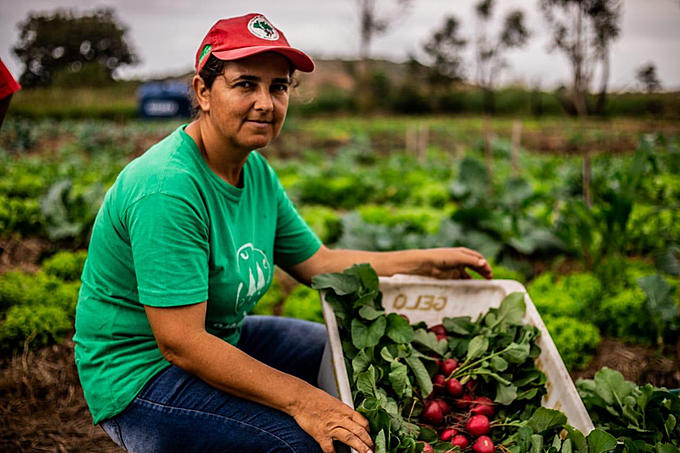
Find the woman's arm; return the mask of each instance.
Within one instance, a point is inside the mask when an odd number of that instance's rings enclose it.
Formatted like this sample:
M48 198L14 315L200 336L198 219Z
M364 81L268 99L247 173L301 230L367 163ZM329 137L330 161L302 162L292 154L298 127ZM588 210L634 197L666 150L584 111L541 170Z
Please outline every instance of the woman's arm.
M369 263L376 271L379 276L390 276L396 274L412 274L451 279L470 278L466 268L472 269L487 279L492 278L492 272L488 263L480 253L463 247L452 248L417 249L388 252L372 252L356 250L333 250L323 246L311 257L303 262L291 267L287 271L300 282L310 285L312 276L323 273L334 272L339 272L355 264L362 263Z
M333 453L332 440L339 440L363 453L370 452L373 444L368 431L368 421L360 414L327 393L294 376L282 372L254 359L237 348L209 333L204 328L207 303L169 308L160 308L145 306L147 316L162 354L171 363L195 375L214 387L236 396L251 400L282 411L292 416L300 426L318 442L325 453Z

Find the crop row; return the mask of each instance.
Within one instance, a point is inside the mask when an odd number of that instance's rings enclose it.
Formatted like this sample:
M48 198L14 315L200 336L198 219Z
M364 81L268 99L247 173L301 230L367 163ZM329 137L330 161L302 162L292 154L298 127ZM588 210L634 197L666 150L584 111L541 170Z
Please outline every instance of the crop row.
M526 283L569 367L583 367L603 336L662 346L676 338L679 327L677 305L678 246L680 242L680 140L659 135L642 137L635 155L593 156L589 204L583 198L582 158L520 154L518 167L513 168L509 143L502 140L492 141L491 160L485 158L483 147L469 149L464 153L451 153L433 146L419 158L406 152L378 153L367 139L358 137L335 151L333 159L319 151L307 151L286 159L270 159L286 189L304 217L325 243L339 247L382 250L437 246L467 246L482 251L494 264L496 278L511 278ZM137 148L130 144L143 137L141 126L127 126L104 131L89 123L67 123L69 133L78 138L46 152L25 154L20 151L22 125L14 124L0 154L0 238L44 237L54 242L56 248L85 249L92 223L104 193ZM53 302L54 288L78 279L44 271L36 276L2 275L3 288L44 288L27 299L0 299L0 332L7 332L12 325L45 326L48 336L34 339L31 344L54 340L65 332L72 315L69 308L76 300ZM321 321L317 293L301 285L288 295L277 280L255 310ZM59 141L66 126L43 122L25 131L28 150L44 142ZM35 314L55 321L31 321L28 308L18 309L32 304L63 309L63 315ZM29 338L32 328L0 334L12 348ZM579 272L566 276L558 271L566 264ZM168 124L153 124L159 134L170 128ZM59 328L48 327L59 319Z

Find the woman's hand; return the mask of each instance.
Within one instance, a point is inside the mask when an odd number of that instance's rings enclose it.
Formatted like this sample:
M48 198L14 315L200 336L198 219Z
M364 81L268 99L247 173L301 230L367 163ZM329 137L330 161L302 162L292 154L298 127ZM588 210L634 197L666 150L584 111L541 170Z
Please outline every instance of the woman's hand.
M369 422L365 417L334 397L317 388L310 387L299 399L291 414L301 428L318 442L324 453L334 453L333 440L337 440L348 445L361 453L372 453L373 443L369 433Z
M455 248L439 248L423 250L424 258L422 269L417 273L419 274L442 279L470 279L471 277L465 268L469 268L475 271L485 278L490 280L493 276L491 267L483 256L474 250L463 247Z

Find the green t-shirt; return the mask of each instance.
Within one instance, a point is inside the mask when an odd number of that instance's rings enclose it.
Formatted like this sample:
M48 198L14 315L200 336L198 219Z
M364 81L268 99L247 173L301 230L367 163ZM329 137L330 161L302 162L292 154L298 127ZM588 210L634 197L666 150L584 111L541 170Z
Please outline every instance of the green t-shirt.
M271 285L274 264L286 268L306 260L319 249L321 242L300 216L283 189L274 171L258 152L251 152L243 169L243 188L237 188L220 179L208 166L195 143L182 126L125 167L106 195L95 221L76 311L75 358L81 383L95 424L122 411L155 374L170 365L161 355L144 311L144 306L168 307L207 302L206 330L232 344L237 344L244 316Z

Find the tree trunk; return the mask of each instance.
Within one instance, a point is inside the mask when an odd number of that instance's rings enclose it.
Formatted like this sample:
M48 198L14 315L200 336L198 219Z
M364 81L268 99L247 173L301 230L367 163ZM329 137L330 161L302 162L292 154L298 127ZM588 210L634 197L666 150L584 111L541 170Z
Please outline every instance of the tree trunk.
M420 124L418 132L418 150L417 152L418 158L421 164L425 164L427 153L427 149L429 142L429 128L427 124Z
M515 120L513 123L512 135L511 156L511 162L512 176L516 178L519 174L519 150L521 145L522 123L520 120Z
M485 157L488 176L488 184L487 193L489 197L493 197L493 152L492 145L493 131L491 123L487 115L483 120L483 129L485 149Z
M591 185L591 167L590 152L586 148L583 155L583 192L584 202L587 208L591 208L592 204L592 199L590 187Z
M599 115L604 115L606 108L607 90L610 68L610 62L608 48L604 48L602 56L602 72L601 87L600 92L598 98L596 110Z
M485 86L483 89L483 107L484 113L489 114L495 114L495 99L493 89L489 86Z
M360 15L359 20L360 21L359 66L356 91L357 95L357 106L361 112L365 112L370 109L372 102L372 94L370 91L370 85L369 81L370 73L370 62L369 58L370 50L370 46L373 35L375 16L375 0L357 0L359 4Z
M583 19L584 12L583 7L579 2L577 5L576 29L577 35L576 44L573 52L572 61L574 73L573 90L573 96L574 106L579 117L586 117L587 111L585 96L586 93L584 67L585 57L583 35Z

